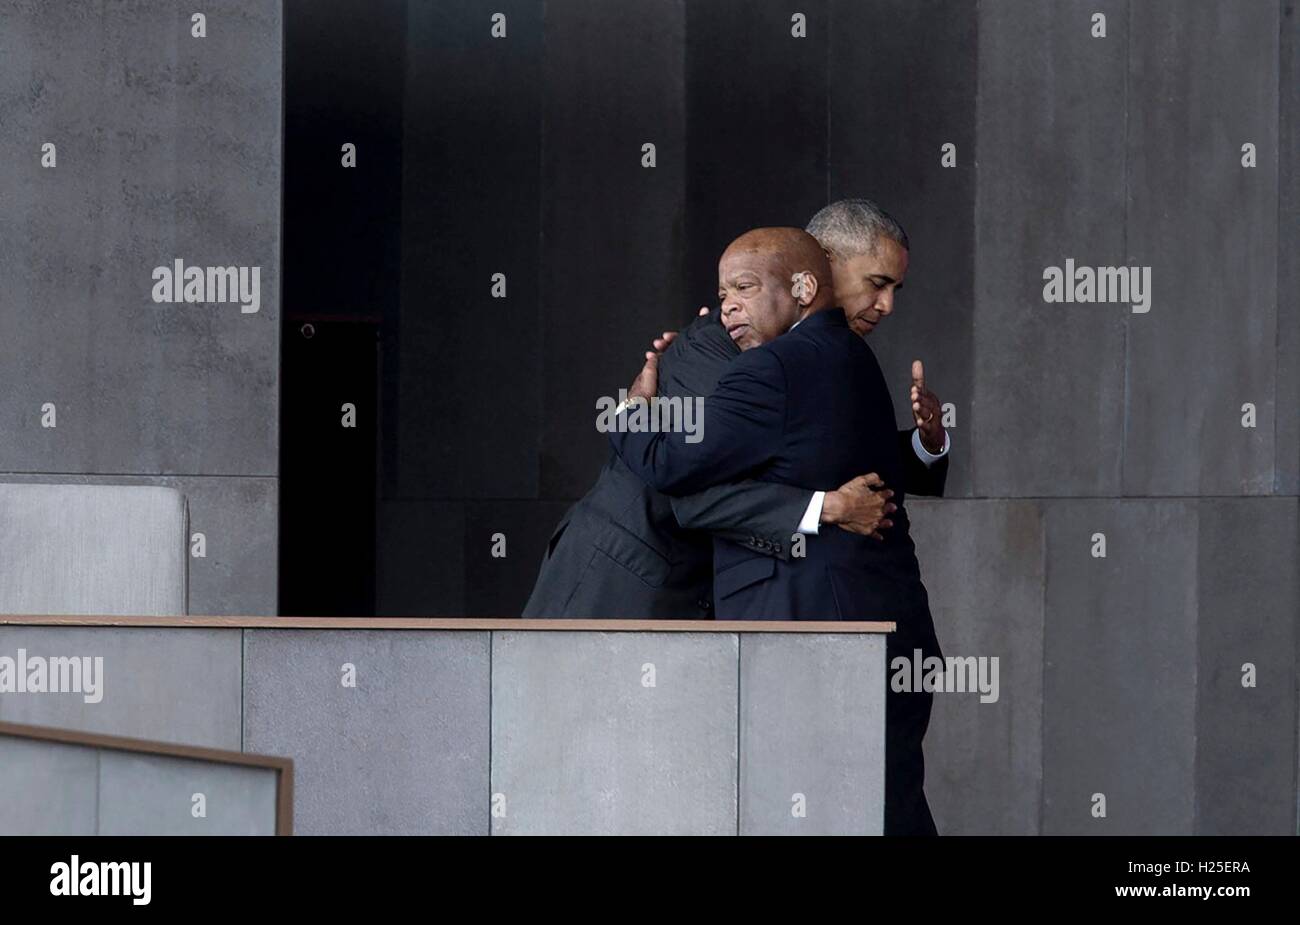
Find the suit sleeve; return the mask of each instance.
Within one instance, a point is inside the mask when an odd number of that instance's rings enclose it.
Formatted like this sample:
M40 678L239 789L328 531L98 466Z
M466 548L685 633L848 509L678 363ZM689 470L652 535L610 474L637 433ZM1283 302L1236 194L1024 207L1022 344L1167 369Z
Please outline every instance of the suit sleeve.
M764 544L750 544L758 551L789 559L792 537L796 532L813 496L812 491L783 484L746 480L716 486L682 497L670 499L678 522L684 528L706 531L726 539L742 543L754 540L763 540Z
M904 484L903 489L906 495L917 496L943 497L949 460L947 455L927 467L918 457L912 445L913 428L899 431L899 447L904 465Z
M767 462L780 444L784 429L786 383L784 371L776 354L758 347L741 355L733 362L712 393L703 400L702 428L694 435L682 432L629 431L638 416L648 420L645 407L637 411L625 411L620 417L627 419L609 433L613 448L633 472L654 489L672 496L686 495L716 485L741 480Z

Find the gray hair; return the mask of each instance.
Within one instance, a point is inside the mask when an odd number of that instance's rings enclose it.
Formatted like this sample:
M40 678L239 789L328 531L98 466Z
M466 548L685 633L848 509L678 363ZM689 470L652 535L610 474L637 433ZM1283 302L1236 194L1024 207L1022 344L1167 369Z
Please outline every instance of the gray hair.
M840 200L824 207L813 216L806 228L827 251L843 257L852 257L876 252L879 239L883 236L897 242L904 250L910 250L907 235L896 220L871 200L862 198Z

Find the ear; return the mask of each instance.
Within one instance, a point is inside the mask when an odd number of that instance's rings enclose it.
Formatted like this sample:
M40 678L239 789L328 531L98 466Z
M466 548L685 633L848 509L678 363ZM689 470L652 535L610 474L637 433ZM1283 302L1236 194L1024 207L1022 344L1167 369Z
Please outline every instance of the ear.
M791 294L798 301L800 305L805 307L813 302L818 290L817 279L811 271L801 271L792 275L792 283Z

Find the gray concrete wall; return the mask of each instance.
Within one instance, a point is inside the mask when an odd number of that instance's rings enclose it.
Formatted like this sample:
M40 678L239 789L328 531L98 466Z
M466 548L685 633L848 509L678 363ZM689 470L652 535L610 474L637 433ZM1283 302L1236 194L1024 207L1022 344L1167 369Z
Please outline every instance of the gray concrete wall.
M16 660L21 649L31 658L102 658L98 699L77 692L55 693L0 692L0 720L19 723L228 750L241 749L242 669L242 631L238 629L191 629L0 625L0 654Z
M187 613L188 520L184 495L173 489L156 486L97 486L0 483L0 614L42 614L174 615Z
M282 755L295 762L295 831L307 834L380 832L506 834L546 831L869 832L879 829L881 702L886 668L879 636L595 632L36 627L0 626L0 655L103 655L105 697L92 705L79 694L0 694L0 720ZM1300 523L1300 500L1083 499L918 502L912 516L944 654L999 659L998 698L987 703L973 692L937 692L926 745L927 791L940 831L949 834L1234 834L1294 832L1297 732L1295 653L1300 583L1292 566ZM1162 587L1149 578L1161 569L1184 574L1185 584ZM1093 556L1095 534L1106 535L1106 557Z
M913 502L912 512L917 548L944 654L1000 658L1000 697L990 704L966 694L937 694L926 745L927 791L940 831L952 834L1295 834L1297 708L1296 697L1298 498L1243 499L1090 499L952 500ZM1093 815L1098 793L1105 798L1105 816ZM1096 556L1098 533L1105 536L1105 557Z
M284 756L294 764L294 832L300 834L773 833L879 833L883 819L884 640L877 635L391 630L40 627L0 626L0 656L103 655L104 699L88 704L80 694L0 693L0 720ZM10 806L12 828L25 829L20 796L92 780L105 766L61 759L55 768L43 753L0 768L0 807ZM182 792L190 779L172 769L119 765L111 768L111 782L150 780L154 795ZM79 831L105 812L70 798L47 826ZM159 831L189 831L190 824L159 809L147 818ZM146 806L126 801L116 831L139 824ZM213 779L212 791L235 801L244 783Z
M0 348L0 481L144 483L178 487L191 502L192 530L207 536L208 557L191 559L191 612L269 614L276 612L275 554L280 320L279 305L281 141L281 4L276 0L223 0L205 5L206 38L191 37L191 11L161 0L128 4L75 0L56 4L0 3L0 94L5 130L0 136L0 279L0 311L5 333ZM153 269L181 259L188 266L260 266L260 310L247 314L232 302L161 304L152 301ZM45 144L54 144L55 166L42 166Z
M942 831L1295 831L1297 498L1300 482L1300 313L1297 309L1297 15L1292 0L825 2L808 5L809 38L792 46L787 9L776 4L510 4L510 55L492 43L472 3L409 5L406 83L444 89L436 101L412 93L405 123L402 334L394 430L401 438L379 514L379 610L386 613L510 613L525 599L550 527L601 464L603 443L572 428L594 399L625 383L644 336L711 295L709 254L746 223L797 222L828 197L875 195L913 232L912 274L897 313L871 337L899 405L910 358L926 359L930 383L957 411L948 502L912 502L919 553L945 651L1006 659L1000 702L938 697L929 745L930 794ZM122 8L83 2L0 5L0 279L0 480L167 485L183 491L209 556L190 560L191 613L274 613L277 488L280 4L211 5L208 39L189 38L187 13L155 0ZM170 654L179 670L137 665L119 723L228 743L240 735L228 677L211 668L219 705L147 703L207 658L228 667L228 638ZM189 262L262 265L262 310L152 304L150 269L178 256ZM1148 314L1119 305L1045 305L1041 272L1070 258L1084 265L1150 265L1155 286ZM454 300L489 311L483 278L509 273L508 311L524 333L476 354L427 307L429 286L445 282ZM801 136L730 160L720 146L716 118L756 98ZM598 305L561 268L582 257L597 288L635 280L630 297ZM100 723L76 705L38 707L0 702L0 715ZM467 240L455 214L472 206L509 235ZM498 380L519 374L543 397L501 409ZM718 49L752 49L754 60L719 79ZM639 168L639 143L657 141L658 167ZM508 558L489 555L495 531L509 534ZM44 142L58 144L58 167L40 167ZM39 426L43 403L57 405L57 428ZM956 166L940 166L939 144L956 144ZM616 199L627 207L617 222L596 205ZM1105 560L1089 551L1098 531L1109 541ZM1243 143L1256 146L1257 167L1241 166ZM1107 796L1107 817L1092 816L1094 793ZM1257 427L1240 425L1245 402L1255 406ZM1094 13L1106 15L1106 37L1092 35Z
M879 636L836 637L832 636L751 634L740 637L740 779L739 788L740 833L750 835L881 835L884 821L885 721L883 691L887 688L883 638Z
M519 632L493 633L492 708L492 834L654 834L709 835L737 834L738 637L732 634Z
M483 834L486 829L486 795L489 761L489 634L472 632L247 630L244 638L244 747L250 751L291 757L295 765L295 832L302 834ZM346 665L355 671L355 686L349 686Z

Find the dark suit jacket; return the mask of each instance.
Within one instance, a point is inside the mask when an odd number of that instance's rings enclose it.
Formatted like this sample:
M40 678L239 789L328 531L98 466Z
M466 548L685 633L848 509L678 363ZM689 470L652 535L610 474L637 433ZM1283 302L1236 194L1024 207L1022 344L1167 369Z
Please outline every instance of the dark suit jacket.
M711 533L735 541L763 555L789 559L792 538L812 497L812 489L748 480L714 486L687 496L669 497L650 488L612 454L591 490L565 514L550 538L532 594L522 614L526 617L603 618L711 618L713 614ZM716 308L707 316L695 319L669 347L660 363L659 395L684 397L707 396L740 353L723 328ZM947 468L947 457L928 468L917 459L911 445L911 429L898 433L907 493L942 495Z
M591 490L566 513L550 539L533 592L523 612L523 617L664 619L669 618L712 619L712 557L709 531L741 542L765 555L784 555L810 501L812 491L756 480L712 487L692 496L672 499L648 487L613 453ZM707 395L738 353L714 312L712 317L698 318L677 337L660 361L659 395L689 398Z
M764 555L749 544L720 539L714 542L714 594L718 619L893 620L898 623L897 643L921 645L930 655L937 651L927 599L909 533L904 484L907 455L902 450L889 391L872 350L848 326L841 309L830 309L812 314L789 333L736 359L705 401L703 440L688 444L681 434L613 432L611 444L631 470L656 489L672 495L698 492L713 485L749 478L797 486L835 487L862 472L875 471L896 491L894 523L882 542L828 526L807 541L805 557L787 560Z

